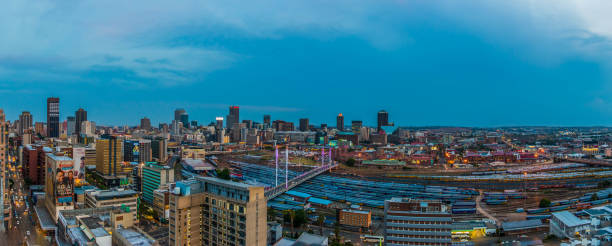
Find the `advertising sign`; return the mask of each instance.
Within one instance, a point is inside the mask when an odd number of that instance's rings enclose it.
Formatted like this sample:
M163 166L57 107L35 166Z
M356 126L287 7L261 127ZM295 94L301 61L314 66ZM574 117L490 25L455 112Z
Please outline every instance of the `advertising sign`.
M55 196L57 200L57 204L62 206L71 205L73 201L74 179L74 173L72 169L65 170L60 168L56 169L54 176L55 176L54 184L55 186Z

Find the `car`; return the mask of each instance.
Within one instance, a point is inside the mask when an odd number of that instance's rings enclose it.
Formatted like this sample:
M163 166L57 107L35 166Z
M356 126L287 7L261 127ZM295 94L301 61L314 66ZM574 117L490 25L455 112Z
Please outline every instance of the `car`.
M30 231L28 231L30 230L26 231L26 235L30 236Z
M19 220L17 220L16 223L18 226L20 224Z

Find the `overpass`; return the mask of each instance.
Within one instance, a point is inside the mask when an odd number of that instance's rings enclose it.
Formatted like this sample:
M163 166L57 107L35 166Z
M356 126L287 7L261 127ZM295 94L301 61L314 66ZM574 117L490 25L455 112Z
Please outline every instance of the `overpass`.
M599 166L612 167L612 162L610 161L594 159L590 159L570 158L556 158L555 157L554 162L572 162L585 164L595 166Z
M282 183L275 187L270 188L265 191L265 196L267 200L271 200L280 195L303 183L308 180L317 176L338 166L335 162L329 165L319 166L301 174L286 182Z

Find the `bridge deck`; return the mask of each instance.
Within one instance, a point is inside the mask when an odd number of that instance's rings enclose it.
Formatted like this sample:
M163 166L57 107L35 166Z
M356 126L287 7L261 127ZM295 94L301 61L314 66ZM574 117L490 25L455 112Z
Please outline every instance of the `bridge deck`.
M265 193L267 200L273 199L279 195L284 193L301 184L306 181L334 168L339 165L334 163L335 164L318 167L301 174L298 176L288 181L287 184L282 183L277 186L267 190Z

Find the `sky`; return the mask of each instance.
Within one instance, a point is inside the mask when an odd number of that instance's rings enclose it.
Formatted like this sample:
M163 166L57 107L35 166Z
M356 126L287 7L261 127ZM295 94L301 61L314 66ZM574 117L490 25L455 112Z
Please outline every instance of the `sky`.
M303 0L202 1L198 0L160 1L155 0L107 1L75 0L6 0L0 9L0 104L10 120L17 119L20 111L31 111L35 121L45 121L46 97L59 96L62 121L81 107L89 111L89 118L101 125L137 125L142 117L149 117L154 124L172 121L175 108L185 108L191 119L207 124L219 116L226 116L230 105L241 106L241 118L262 122L263 114L270 114L272 118L293 121L306 117L314 124L327 123L334 126L336 114L343 113L346 122L362 119L366 125L375 125L377 111L383 109L389 112L391 121L400 126L505 126L528 125L573 126L612 125L612 1L503 1Z

